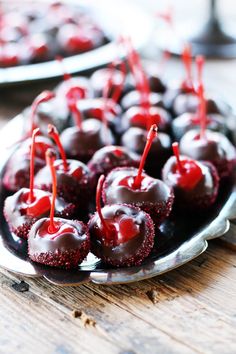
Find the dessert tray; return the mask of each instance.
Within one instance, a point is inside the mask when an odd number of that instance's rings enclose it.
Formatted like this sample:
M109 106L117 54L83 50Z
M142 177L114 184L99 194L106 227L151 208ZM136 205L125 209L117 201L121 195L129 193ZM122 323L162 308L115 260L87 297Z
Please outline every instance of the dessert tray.
M143 64L129 37L120 40L127 58L127 65L122 59L113 61L108 67L95 70L90 77L72 77L64 71L64 80L51 91L45 90L35 98L31 106L9 122L0 133L0 267L24 276L45 278L50 282L60 285L77 285L88 282L103 284L116 284L132 282L156 276L178 267L192 260L206 250L209 240L221 236L227 232L230 226L230 220L236 219L235 138L235 117L233 109L225 102L206 91L203 81L204 58L200 55L195 61L197 72L196 78L191 74L192 63L190 47L186 46L183 51L184 79L174 84L164 80L163 71L152 71L149 64Z
M153 25L149 17L142 8L138 6L132 1L128 2L124 0L119 1L119 4L106 0L97 1L91 0L88 1L80 0L79 3L71 0L70 3L80 6L92 14L96 21L103 31L108 41L99 47L79 54L69 56L64 59L64 65L67 72L71 74L76 73L86 72L105 65L113 61L117 56L117 48L115 42L118 37L124 33L132 38L134 45L137 49L142 47L146 42L152 30ZM50 61L0 68L0 86L8 86L61 77L61 70L60 65L56 65L55 60ZM122 57L122 52L118 54ZM132 24L130 19L132 16ZM140 27L140 22L143 25ZM122 29L120 25L122 22Z
M94 256L90 253L86 260L75 270L65 270L52 268L34 263L29 260L27 254L27 245L25 241L19 239L9 232L7 225L3 216L3 204L5 197L5 190L1 187L0 193L0 216L1 220L0 229L0 267L20 275L28 277L44 277L50 282L59 285L79 285L83 283L91 282L99 284L116 284L132 282L153 277L169 271L182 265L190 261L201 254L207 249L209 240L219 237L228 231L230 224L230 220L236 218L236 184L232 182L225 186L221 191L213 209L206 216L185 219L184 216L177 221L169 219L161 227L160 233L157 237L158 241L151 253L141 266L136 266L129 268L112 269L105 266ZM1 173L3 172L4 166L12 151L9 147L21 137L23 126L23 115L18 115L3 128L0 133Z

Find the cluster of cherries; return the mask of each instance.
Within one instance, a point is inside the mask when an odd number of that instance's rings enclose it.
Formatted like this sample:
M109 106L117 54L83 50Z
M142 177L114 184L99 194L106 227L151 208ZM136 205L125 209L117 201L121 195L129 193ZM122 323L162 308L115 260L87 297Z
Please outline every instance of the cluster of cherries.
M54 1L49 4L31 4L30 7L26 4L12 8L2 6L0 10L0 66L5 67L37 62L53 59L55 55L60 54L64 56L88 51L105 43L105 37L103 31L95 22L91 15L83 9L77 6L66 4L59 1Z
M183 212L200 212L210 208L215 203L219 190L233 174L236 160L235 148L226 135L230 136L226 115L216 100L206 97L202 80L203 58L199 56L196 61L198 75L196 82L192 79L191 66L191 54L187 46L183 52L183 61L186 68L186 78L177 85L168 87L155 72L145 72L140 59L129 40L121 39L127 53L129 73L125 64L119 59L106 68L97 70L89 79L82 77L71 77L64 72L64 81L55 88L54 92L44 91L34 101L30 109L24 111L26 123L22 141L7 163L3 179L3 186L13 194L5 199L4 214L11 231L19 237L28 240L28 253L31 260L50 266L69 268L75 267L83 261L90 250L106 264L115 267L140 265L153 249L156 231L174 209Z

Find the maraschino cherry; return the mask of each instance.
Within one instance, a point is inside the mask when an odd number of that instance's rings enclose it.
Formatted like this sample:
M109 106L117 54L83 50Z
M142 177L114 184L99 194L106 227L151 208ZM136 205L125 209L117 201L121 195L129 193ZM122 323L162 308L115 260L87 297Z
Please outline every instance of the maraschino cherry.
M118 102L123 92L125 83L126 74L126 70L125 63L122 61L115 60L109 67L96 70L90 77L90 81L94 91L95 97L102 97L104 89L104 84L110 80L110 87L107 94L107 97L112 99L116 102Z
M166 160L170 156L171 152L171 139L169 135L165 133L160 132L157 136L153 141L151 148L146 161L145 168L148 174L152 176L159 177L162 168ZM136 154L141 155L144 149L147 139L148 131L141 128L135 127L131 127L122 135L121 142L122 146Z
M215 201L218 194L219 180L218 174L216 169L210 162L193 160L185 156L180 156L178 143L176 142L172 144L174 155L167 160L162 173L163 181L172 188L173 188L175 197L175 204L182 209L191 210L196 210L205 209L211 207Z
M157 128L155 124L150 128L147 140L141 160L139 169L130 167L116 168L111 171L106 178L103 190L103 199L105 204L130 204L139 207L146 212L150 214L156 225L159 225L170 213L174 198L172 190L162 181L151 177L142 171L149 151L154 140L157 134Z
M59 267L68 269L77 267L79 263L81 263L88 254L90 247L90 240L87 227L80 221L74 220L68 220L54 216L55 208L56 192L57 188L56 183L56 170L54 166L55 156L54 152L51 149L46 152L47 164L50 168L53 179L53 196L51 205L50 218L41 218L34 224L29 233L28 242L28 252L30 259L36 262L55 267Z
M108 121L103 122L96 119L87 119L82 122L81 114L78 108L76 96L74 98L72 94L68 100L68 104L73 116L75 123L75 125L64 130L61 135L61 141L64 148L67 156L73 159L77 159L86 163L90 160L94 153L105 145L109 145L114 143L114 138L108 126Z
M201 112L200 116L201 128L199 133L199 130L190 130L184 135L180 141L180 150L181 154L188 156L193 159L200 160L208 161L212 163L216 168L220 177L220 178L227 177L231 175L235 165L236 161L236 152L235 148L229 140L222 134L218 132L214 132L206 129L206 124L207 120L206 113L204 95L203 86L200 84L199 89L200 94L202 97Z
M92 158L88 163L89 168L95 176L96 180L97 180L101 174L107 175L113 168L126 166L133 167L138 167L140 162L140 155L130 151L124 147L118 146L110 145L102 148L95 153Z
M46 102L54 97L53 93L49 91L44 91L38 96L37 96L32 104L29 118L30 120L30 130L29 128L29 124L27 125L27 129L25 133L25 137L19 142L19 147L15 149L15 150L9 159L6 166L3 178L3 184L6 189L10 191L14 192L24 187L28 187L29 183L30 160L31 142L31 136L35 127L37 127L37 123L35 121L37 109L42 102ZM41 135L39 135L35 144L35 161L34 163L35 173L45 165L45 153L47 149L52 147L51 141L47 138Z
M190 112L186 112L174 119L172 123L172 130L175 138L178 140L189 130L200 127L200 124L202 105L204 105L207 113L207 102L203 96L201 90L197 90L195 97L197 98L198 102L198 107L194 113ZM227 133L226 118L219 114L207 114L206 119L206 124L209 129L215 131L220 131L224 133ZM204 58L201 56L196 56L196 62L198 74L198 85L203 87L202 72L204 62Z
M122 122L123 130L125 131L131 126L135 126L140 127L145 129L149 129L152 124L157 124L161 132L162 131L168 131L170 124L170 117L169 113L160 107L155 107L150 105L150 88L147 76L144 70L139 56L132 46L129 44L128 62L129 61L130 68L134 78L137 90L140 95L140 105L131 107L126 111L122 117Z
M88 225L91 239L91 251L106 264L116 267L127 267L140 265L143 261L150 253L154 244L154 225L152 219L148 214L136 207L130 205L120 204L107 205L101 208L101 202L100 202L103 184L105 177L102 175L99 180L97 188L96 201L96 207L97 211L91 218Z
M34 188L34 173L35 151L35 139L39 132L38 128L33 131L31 148L30 169L30 188L23 188L11 196L10 196L5 199L4 210L4 214L11 231L21 238L27 238L29 230L36 220L49 214L51 203L51 193ZM69 217L73 215L75 208L73 204L67 203L61 198L57 198L56 203L56 215L59 216Z
M87 78L79 76L77 77L73 77L66 71L62 57L58 56L57 57L58 62L61 66L64 80L56 87L55 91L57 96L66 99L69 94L70 96L73 91L73 95L77 97L77 99L81 99L88 98L92 97L92 91L89 80Z
M179 83L175 84L168 89L166 91L164 95L164 103L166 108L172 111L174 111L175 101L179 95L195 95L195 90L193 82L192 69L192 59L191 48L189 44L185 44L182 54L182 60L185 70L185 78ZM175 115L177 115L175 111Z
M94 179L89 169L86 165L79 161L66 158L66 153L63 147L58 133L55 126L49 125L48 128L48 132L49 136L53 139L57 146L61 156L61 159L56 159L54 162L54 166L56 171L57 179L57 191L58 195L62 197L66 200L75 202L78 208L83 207L84 211L89 201L89 195L93 188L94 184ZM49 166L44 166L37 174L35 178L35 184L38 188L49 191L52 191L52 187L51 175Z

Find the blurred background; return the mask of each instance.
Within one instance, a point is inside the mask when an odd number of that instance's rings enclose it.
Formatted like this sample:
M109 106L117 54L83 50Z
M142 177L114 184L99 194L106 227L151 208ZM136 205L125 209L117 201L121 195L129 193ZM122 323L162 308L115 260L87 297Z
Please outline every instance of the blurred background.
M126 3L132 3L132 5L140 8L146 14L150 17L150 23L152 28L149 38L147 38L146 43L141 50L142 57L158 61L160 54L159 46L161 41L160 29L164 32L169 26L163 18L171 9L175 30L175 34L179 29L187 36L198 31L207 19L209 15L210 0L193 0L189 1L179 0L127 0ZM204 74L206 79L207 86L224 96L231 104L236 106L235 97L236 71L236 59L230 59L226 60L218 59L208 59L206 65ZM41 89L50 88L56 85L48 83L42 85L38 85L22 88L0 89L0 122L2 126L10 118L21 111L25 106L31 102L33 98ZM235 0L217 0L217 8L225 29L231 34L236 36L236 4ZM172 57L169 63L165 75L169 79L177 78L181 76L183 71L180 60L176 57ZM129 20L132 26L133 19L130 15ZM99 6L105 1L99 0ZM142 24L140 24L140 30L142 33ZM14 2L21 3L21 1L12 1ZM109 17L109 11L106 16ZM222 84L225 89L222 90ZM7 0L10 4L11 0Z

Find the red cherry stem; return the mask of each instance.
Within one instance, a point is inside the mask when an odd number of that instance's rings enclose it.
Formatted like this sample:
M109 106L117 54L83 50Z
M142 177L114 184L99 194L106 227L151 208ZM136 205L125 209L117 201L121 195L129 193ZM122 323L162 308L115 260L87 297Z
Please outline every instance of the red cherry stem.
M188 44L186 44L183 50L182 55L182 59L186 72L186 79L185 79L184 83L187 87L191 86L190 87L194 86L192 84L192 65L191 50L191 46Z
M153 125L152 125L149 131L147 136L147 140L142 156L139 167L137 176L135 178L133 184L133 188L137 189L138 188L140 187L142 179L142 174L146 159L151 147L153 141L157 135L157 130L158 132L157 125L155 124Z
M206 101L204 95L203 73L203 69L205 61L205 58L202 56L197 56L196 59L197 73L198 83L198 87L197 92L199 100L199 104L198 113L201 127L200 136L201 139L205 139L206 137L205 133L206 129L207 122L206 105Z
M179 146L180 145L176 142L175 141L172 145L173 152L176 158L177 164L178 169L181 174L184 173L184 168L182 163L180 159Z
M60 56L56 56L55 58L59 64L60 64L63 75L64 82L65 81L66 81L70 79L71 79L71 75L66 71L63 58Z
M126 66L124 62L122 60L118 65L118 70L121 72L122 76L122 80L120 84L115 86L114 87L113 94L112 94L111 98L116 104L119 100L124 86L126 75ZM111 65L111 67L113 70L113 75L114 75L117 64L114 61Z
M205 60L204 56L198 55L200 56L197 56L195 60L197 68L197 78L199 85L203 85L203 70L205 62Z
M67 171L68 169L68 164L65 151L62 145L59 134L55 126L54 126L50 124L48 126L48 134L55 142L59 150L63 163L64 170Z
M77 100L76 98L71 96L72 97L67 96L67 99L68 107L73 117L74 122L77 127L81 130L82 130L82 120L80 110L78 108L77 104Z
M38 107L41 103L46 102L50 100L55 97L55 95L52 91L48 91L46 90L44 91L36 97L31 106L31 117L30 115L31 123L31 134L32 134L35 127L35 117Z
M136 88L140 93L140 102L141 106L143 109L146 117L147 125L147 129L149 129L151 123L149 117L150 119L150 99L149 101L150 93L150 88L148 79L146 74L143 68L140 57L136 50L134 49L130 39L128 39L130 38L126 39L126 43L128 51L128 62L136 84Z
M199 105L199 116L201 128L200 135L201 140L206 138L206 133L205 135L207 122L206 111L206 103L204 95L204 89L203 85L199 85L198 89Z
M103 175L101 175L98 181L96 192L96 209L101 222L103 227L105 231L105 233L108 233L110 230L102 214L101 207L101 199L102 189L105 178L105 176Z
M32 136L32 140L30 154L30 190L27 202L29 203L33 203L35 198L34 195L34 168L35 150L35 140L36 136L40 133L39 128L37 128L33 130Z
M47 164L50 169L51 174L52 178L52 197L50 213L50 223L48 229L48 233L52 234L58 231L57 230L57 229L54 222L55 207L55 203L57 192L57 184L56 171L54 166L54 162L56 158L56 155L54 150L52 149L48 149L46 152L46 160Z

